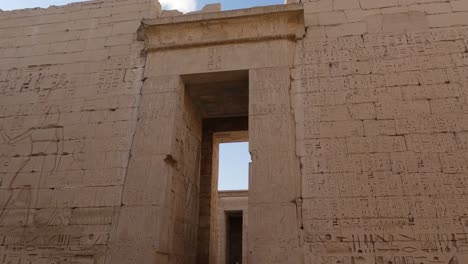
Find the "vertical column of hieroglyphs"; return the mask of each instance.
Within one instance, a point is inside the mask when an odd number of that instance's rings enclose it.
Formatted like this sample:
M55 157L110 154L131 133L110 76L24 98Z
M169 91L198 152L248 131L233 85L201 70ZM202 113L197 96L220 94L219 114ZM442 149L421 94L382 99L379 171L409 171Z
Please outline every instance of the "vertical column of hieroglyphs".
M144 44L136 41L136 33L142 18L155 15L160 10L156 2L149 0L106 0L73 4L68 6L5 12L0 12L0 263L103 263L114 215L118 214L134 130L138 97L140 93L144 61L140 54Z
M299 249L298 216L295 203L299 196L299 163L295 153L294 122L290 102L290 67L281 67L250 70L249 93L250 106L249 111L249 133L250 149L252 156L249 197L249 218L248 231L249 263L300 263L301 253Z
M294 106L298 128L298 152L301 157L303 181L302 190L306 264L355 263L389 264L468 263L468 52L468 1L378 0L330 0L304 1L307 36L297 50L293 74Z

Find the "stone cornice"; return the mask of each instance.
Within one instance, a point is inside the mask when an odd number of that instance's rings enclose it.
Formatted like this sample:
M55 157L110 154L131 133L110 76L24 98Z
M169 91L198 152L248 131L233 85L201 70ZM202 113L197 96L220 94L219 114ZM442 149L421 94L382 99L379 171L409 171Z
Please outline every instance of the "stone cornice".
M295 40L303 37L305 33L303 8L302 4L288 4L228 11L208 13L201 13L155 19L143 20L138 33L140 39L145 41L146 50L150 51L172 49L181 49L190 47L216 45L230 43L236 43L258 41L273 39L291 39Z

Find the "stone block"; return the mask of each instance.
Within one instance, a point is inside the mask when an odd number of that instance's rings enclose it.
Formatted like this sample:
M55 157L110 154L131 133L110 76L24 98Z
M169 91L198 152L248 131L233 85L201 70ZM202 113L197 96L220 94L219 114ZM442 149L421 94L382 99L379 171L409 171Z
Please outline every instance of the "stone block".
M468 12L457 12L453 13L441 14L430 15L427 17L428 21L429 27L433 28L448 27L460 26L464 26L468 25Z
M364 120L375 119L376 117L376 113L375 109L374 104L370 103L363 103L361 104L354 104L348 105L348 110L351 118L353 119Z
M273 115L266 115L250 116L249 121L252 125L249 129L249 141L250 139L249 149L252 151L260 150L279 151L292 150L294 147L294 122L290 114L277 114ZM269 144L266 142L276 142L276 144Z
M375 1L369 0L360 0L360 4L361 8L366 9L384 8L385 7L397 6L398 5L398 1L396 0L387 1L379 0Z
M348 106L348 109L352 119L366 120L367 119L374 119L376 118L376 114L374 106L374 104L368 103L364 103L362 104L353 104Z
M467 53L456 53L458 54L453 54L452 57L455 63L458 67L468 66L468 57Z
M304 124L305 128L305 138L338 138L356 136L364 136L364 129L361 121L345 121L323 122L317 123L306 119Z
M343 10L354 9L358 9L360 8L359 1L357 0L336 0L334 1L333 2L333 10Z
M428 42L447 41L452 40L463 39L466 35L467 27L449 27L445 28L438 28L425 31L413 32L407 32L408 38L408 43L421 43Z
M299 68L292 69L291 73L291 77L295 80L305 79L309 78L328 77L330 76L330 65L328 64L311 64L307 65L303 65L298 67Z
M397 132L397 134L422 133L454 132L458 132L463 131L463 121L464 115L455 115L451 114L449 115L434 115L430 117L426 117L416 118L418 117L399 119L395 120Z
M32 227L51 226L66 226L70 225L71 221L71 208L64 208L60 209L56 208L49 208L47 209L29 209L29 214L32 216L28 220L27 225Z
M318 14L314 13L310 14L304 14L304 22L305 26L310 27L314 26L318 26L319 24L319 18Z
M346 79L347 83L347 87L346 88L350 87L348 88L359 90L366 90L370 91L375 90L378 88L387 86L385 80L385 76L383 75L368 74L370 75L356 75L348 76Z
M273 115L290 113L291 109L289 96L290 78L291 72L289 68L281 67L282 68L252 70L249 74L250 89L249 90L249 116L262 115Z
M367 173L371 172L390 171L391 169L391 160L389 155L391 155L388 153L376 153L372 154L355 154L351 155L353 158L359 160L360 164L361 164L362 172Z
M424 87L427 85L440 84L445 84L449 82L449 80L446 71L443 69L436 69L438 70L433 70L413 71L409 72L389 73L385 75L386 86L406 86L413 87L417 85L424 85ZM409 88L402 87L402 91L407 94L412 90ZM426 88L420 88L425 90Z
M468 1L464 0L459 0L455 1L451 1L450 4L452 8L452 10L456 12L461 11L468 11Z
M367 62L343 62L339 63L335 63L331 64L331 75L334 76L343 76L359 74L370 74L371 72L371 67L369 63Z
M383 16L384 15L395 14L399 14L408 13L408 7L406 6L396 6L394 7L387 7L380 9L380 10Z
M249 180L249 186L267 186L268 191L261 188L252 188L249 192L249 203L283 203L286 201L291 201L296 198L296 194L299 188L300 179L298 177L299 162L296 158L295 153L291 151L272 151L268 153L254 150L252 153L252 163L250 171L252 176ZM276 160L282 162L272 162Z
M250 69L270 67L276 67L287 66L291 64L290 50L294 47L288 40L277 40L267 43L247 43L230 46L224 46L204 47L192 49L162 51L149 54L147 60L147 66L145 69L145 76L147 77L207 72L227 71L250 68ZM269 55L279 50L283 51L273 58ZM251 57L256 57L255 65L251 64ZM161 61L172 62L164 65L159 63ZM180 68L181 64L186 65L181 73Z
M438 55L447 54L460 53L465 50L465 45L460 39L459 41L441 42L436 42L420 44L416 44L395 46L391 46L387 48L387 55L390 57L402 57L424 55ZM455 54L451 56L459 55Z
M405 141L405 137L395 136L377 136L375 137L352 137L346 139L347 145L348 153L380 153L401 152L406 150Z
M135 137L132 149L132 153L146 156L147 155L166 155L164 154L172 155L174 152L174 135L176 127L173 123L175 119L171 118L155 118L150 120L142 120L138 122L139 129L135 133ZM148 143L147 137L151 135L154 136L155 140ZM163 126L160 124L167 124Z
M296 230L297 224L297 218L293 217L296 210L295 205L278 205L261 204L253 206L249 206L249 223L253 223L248 226L248 239L249 255L248 259L252 262L260 263L264 262L268 263L276 261L282 263L297 263L300 259L297 253L300 252L300 248ZM260 224L261 222L257 219L263 219L266 215L270 221ZM281 230L281 232L273 233L269 232L270 229ZM288 242L280 239L284 237L289 237ZM250 241L261 241L261 243L254 243Z
M439 14L448 13L452 12L452 7L458 4L443 2L437 3L439 2L433 2L435 3L431 3L412 5L408 6L409 11L414 11L423 12L427 14ZM463 11L461 10L453 10L456 11Z
M385 46L402 45L407 44L407 36L404 34L381 33L380 33L376 34L368 34L364 35L364 42L366 46Z
M326 33L327 37L331 38L347 36L360 35L367 33L367 23L363 22L353 22L355 23L350 23L333 26L327 26L326 29Z
M446 56L423 56L407 58L403 58L390 60L383 60L375 61L372 65L372 72L375 73L402 72L407 71L426 70L433 69L440 69L449 68L453 66L454 64L450 56L444 55Z
M456 68L446 69L446 72L448 81L453 82L464 84L468 81L466 77L467 76L466 74L468 71L468 67L458 67Z
M303 150L300 156L315 156L315 157L328 154L339 153L347 153L346 146L346 142L344 138L337 138L335 139L312 139L304 140L303 145Z
M428 21L425 14L421 12L409 12L407 13L385 14L382 17L382 26L381 30L384 32L396 33L410 31L420 31L428 29Z
M303 177L303 184L302 182L303 190L303 198L307 199L310 198L315 198L338 197L339 195L342 184L344 178L350 178L355 175L351 173L324 173L322 174L305 174Z
M334 11L335 12L323 13L319 13L318 16L318 24L321 25L334 25L346 23L347 21L346 17L344 12Z
M425 85L419 86L408 86L402 87L403 98L406 100L415 100L434 99L456 97L462 96L462 89L459 84L451 83L448 84Z
M458 152L450 153L445 153L440 155L440 159L442 168L443 173L464 173L468 172L468 157L466 152L464 151L456 151Z
M367 22L369 17L373 17L381 14L381 10L379 9L373 9L365 10L360 8L356 8L358 9L344 10L344 11L348 20L348 22ZM354 2L352 1L345 1L348 2Z
M348 86L346 79L343 77L334 77L330 78L311 78L299 79L292 82L291 85L294 93L322 92L330 91L347 90ZM304 98L305 94L302 94L300 96Z
M87 187L79 188L57 189L42 189L38 190L38 196L35 208L63 208L86 207L120 206L121 202L121 198L122 186L112 186L110 187Z
M134 159L130 162L128 170L128 178L123 193L123 205L151 205L166 206L168 202L169 197L166 195L164 190L171 188L170 184L175 174L169 163L164 160L165 156L150 156L136 160ZM186 186L187 189L190 186Z
M406 152L401 153L391 153L390 155L391 159L392 171L396 173L408 172L412 173L419 172L429 172L427 173L441 172L442 168L440 159L438 153L424 153Z
M347 106L345 105L338 105L336 106L328 106L316 107L305 109L308 113L308 117L317 122L334 121L341 121L350 120L351 116Z
M457 144L457 148L461 150L467 150L468 148L468 133L463 132L461 133L456 133L455 135Z
M451 133L439 133L437 134L415 134L405 135L406 143L409 151L412 151L418 153L424 153L455 152L458 148L455 136L455 134Z
M306 14L311 13L316 13L331 12L333 9L333 1L327 0L321 0L317 1L313 1L305 2L304 5L304 11Z
M357 172L361 172L362 170L361 160L359 156L353 155L347 155L343 153L339 155L330 154L326 155L322 155L318 157L307 157L301 158L301 162L304 163L303 172L307 174L310 173L314 174L321 173L336 173Z
M464 105L464 102L457 98L444 98L440 99L437 99L431 100L430 104L431 108L431 112L434 114L442 114L459 113L463 113L466 108Z
M149 78L145 80L142 90L142 94L151 93L177 92L180 91L180 90L182 86L182 82L179 76L163 76L161 77L153 78Z
M111 26L113 26L112 35L132 34L136 34L137 30L140 25L140 21L128 21L124 22L115 23Z
M389 136L396 135L396 131L395 122L394 120L364 120L364 125L365 135L368 136L389 135Z
M153 262L160 261L161 257L157 252L168 254L171 243L170 229L173 225L173 221L169 219L170 212L162 208L155 206L137 206L133 207L124 206L121 210L118 220L118 224L113 228L111 242L113 246L110 253L111 263L127 263L136 260L131 263L140 263L149 260Z
M400 197L377 197L376 200L376 204L377 210L376 214L380 217L399 218L409 214L411 210L409 205L405 200Z
M430 116L431 110L429 101L425 100L420 100L416 101L413 101L409 104L403 101L384 102L380 102L376 104L376 108L377 118L380 119L405 118L414 116L417 117L426 117Z

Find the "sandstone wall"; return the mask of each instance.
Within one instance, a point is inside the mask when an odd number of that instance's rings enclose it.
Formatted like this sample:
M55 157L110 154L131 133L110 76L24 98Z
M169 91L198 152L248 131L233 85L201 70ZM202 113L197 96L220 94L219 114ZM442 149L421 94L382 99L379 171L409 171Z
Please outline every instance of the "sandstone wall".
M468 1L408 0L303 0L307 33L298 46L292 73L292 92L295 98L293 104L296 121L298 154L301 159L303 210L303 235L305 263L336 264L389 264L468 263L467 247L468 219L468 63Z
M188 28L168 27L148 42L154 50L145 66L144 44L135 39L142 17L158 17L159 5L151 0L103 0L46 9L0 12L0 260L4 263L195 263L200 188L199 183L202 134L200 114L187 97L180 76L186 74L238 70L250 70L250 145L253 156L249 210L248 261L253 263L360 264L459 264L468 262L468 2L464 0L320 0L303 2L307 32L297 43L287 30L303 20L271 27L281 15L266 16L256 28L239 18L239 25L225 24L226 18L218 17L208 30L203 22ZM165 34L180 41L176 44L159 38ZM191 16L186 22L203 20L204 14ZM258 11L242 13L250 19Z
M118 233L110 227L117 226L123 198L122 192L130 158L130 153L136 125L136 117L142 85L142 79L145 57L141 52L145 44L136 40L136 33L142 18L156 17L160 10L159 4L152 0L105 0L72 4L67 6L6 12L0 11L0 263L104 263L109 243Z

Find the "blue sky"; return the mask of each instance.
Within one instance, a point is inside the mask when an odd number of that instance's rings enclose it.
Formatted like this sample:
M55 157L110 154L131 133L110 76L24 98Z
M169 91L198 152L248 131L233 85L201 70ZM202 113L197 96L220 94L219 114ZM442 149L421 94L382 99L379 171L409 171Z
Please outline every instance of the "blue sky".
M223 6L223 10L237 9L250 7L255 6L281 4L285 1L282 0L159 0L167 8L176 8L180 10L187 11L195 9L199 9L206 4L212 3L216 3L220 2ZM0 0L0 9L7 10L38 7L47 7L50 5L62 5L67 4L73 2L80 2L76 0Z
M244 142L240 143L230 143L220 144L219 151L219 167L218 190L244 190L248 189L248 172L249 164L251 160L250 155L248 149L248 142Z
M198 10L206 4L214 3L218 3L220 2L222 4L223 10L238 9L256 6L270 5L279 4L283 4L285 0L223 0L199 0L197 3Z

